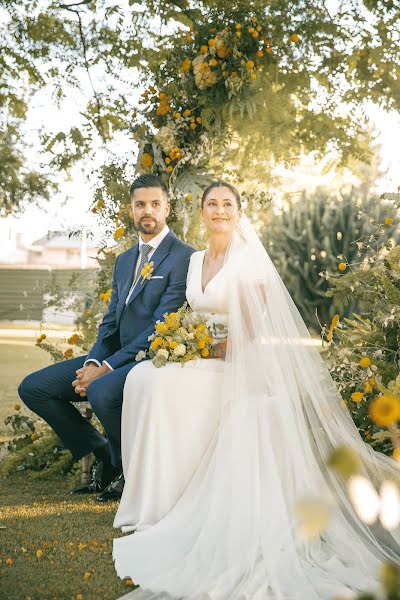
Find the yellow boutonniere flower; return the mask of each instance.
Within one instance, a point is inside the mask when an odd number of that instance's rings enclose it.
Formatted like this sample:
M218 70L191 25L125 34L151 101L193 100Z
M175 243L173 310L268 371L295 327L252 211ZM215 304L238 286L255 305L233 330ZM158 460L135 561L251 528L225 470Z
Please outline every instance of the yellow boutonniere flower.
M140 274L142 278L141 284L143 284L145 280L149 280L151 277L154 270L154 262L152 261L145 263L145 264L142 269L140 273Z

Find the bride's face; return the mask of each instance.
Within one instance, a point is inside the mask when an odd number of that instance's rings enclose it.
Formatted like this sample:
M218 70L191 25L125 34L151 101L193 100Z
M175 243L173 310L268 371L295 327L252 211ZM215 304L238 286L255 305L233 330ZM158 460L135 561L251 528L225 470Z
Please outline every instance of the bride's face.
M211 189L204 202L201 214L205 226L209 233L231 233L241 216L242 212L232 191L228 188L222 186Z

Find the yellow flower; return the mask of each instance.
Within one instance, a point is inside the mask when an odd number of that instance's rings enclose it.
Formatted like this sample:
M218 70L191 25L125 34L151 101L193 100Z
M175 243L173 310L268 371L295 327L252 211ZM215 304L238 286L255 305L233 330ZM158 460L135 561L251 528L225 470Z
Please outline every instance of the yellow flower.
M385 222L384 220L385 225L392 225L393 223L393 219L389 217L385 218Z
M253 27L248 27L248 31L249 33L253 33L255 31Z
M258 50L256 54L257 57L262 58L263 56L263 52L262 50Z
M211 58L209 62L209 64L212 68L213 67L218 65L218 62L215 58Z
M141 166L144 168L150 168L153 164L153 157L151 154L147 153L143 153L142 157L141 158Z
M396 447L393 451L393 455L392 453L393 458L397 461L400 461L400 447Z
M163 101L167 100L168 99L166 94L163 92L162 91L159 95L160 100Z
M196 326L196 330L200 332L200 333L204 333L206 329L205 325L202 323L201 323Z
M253 82L254 81L258 78L257 77L255 73L251 73L250 78Z
M180 112L176 112L174 115L175 118L177 119L181 118L181 114Z
M231 74L232 77L235 78L237 77L238 73L235 71L234 70Z
M250 60L249 59L246 63L247 68L252 69L254 68L254 61Z
M338 265L338 269L341 271L342 271L346 270L347 266L346 263L342 262L341 261Z
M199 349L204 349L206 345L205 341L203 340L205 339L201 339L198 341L198 345Z
M150 262L145 263L140 273L142 279L141 283L143 284L145 279L150 279L152 274L154 270L154 262L152 261Z
M235 23L235 28L238 29L238 30L242 28L242 25L237 23L236 25Z
M39 558L41 558L43 555L43 551L40 549L39 548L36 552L36 556Z
M35 440L39 439L39 436L35 431L33 434L32 432L31 439L33 441L37 441Z
M217 53L218 57L222 59L228 57L231 51L230 48L223 44L224 43L220 43L218 44L217 45Z
M200 51L202 54L206 54L208 51L208 46L206 45L202 45L200 49Z
M265 49L266 52L268 53L272 53L272 48L269 46L268 45Z
M190 123L190 128L194 130L194 128L195 130L197 126L196 123L192 123L194 122Z
M196 117L196 122L200 124L202 123L202 117L198 116L200 117Z
M112 288L110 288L105 292L103 292L99 294L99 298L103 300L104 302L108 303L110 299L112 291Z
M400 401L398 397L387 394L375 398L369 407L369 414L374 423L381 426L389 426L400 420Z
M78 593L76 597L76 600L83 600L83 595L80 593Z
M193 197L191 193L186 194L186 197L185 197L188 202L192 201Z
M86 571L83 577L83 580L86 581L91 577L91 572L88 571L87 573Z
M123 227L118 227L115 231L113 235L114 239L117 240L123 236L125 232L125 228Z
M156 332L161 333L165 332L166 328L166 327L165 323L160 323L156 325Z
M167 167L167 171L171 173L173 171L173 167L170 165Z
M152 342L150 346L151 349L157 349L162 343L162 338L160 337L156 337Z
M208 46L210 47L214 47L216 43L216 40L214 39L210 39L208 42Z
M181 71L184 73L186 73L190 70L191 64L191 63L190 59L186 57L182 63L181 67Z
M361 392L355 392L351 394L351 398L354 402L359 403L363 400L363 393Z
M201 355L204 359L205 358L209 356L209 350L207 348L204 348L203 350L202 348Z
M236 34L236 37L240 39L241 37L241 31L236 31L235 36Z
M256 31L255 30L252 34L253 39L254 38L258 38L259 37L259 33Z
M186 35L187 42L188 41L192 41L192 37L191 32L187 32Z
M185 117L187 117L191 115L191 110L187 109L186 109L183 114L184 114Z
M71 348L67 348L64 353L63 355L65 359L69 359L73 357L73 349Z
M297 43L298 42L300 38L299 37L296 33L294 33L290 35L290 39L293 43Z
M172 341L171 341L169 345L171 349L175 349L178 345L178 342L174 340Z
M360 361L359 363L362 368L366 368L370 367L371 363L371 361L368 357L364 356L360 359Z
M78 344L80 341L80 337L78 334L74 333L73 335L69 337L67 341L69 343L67 344L73 345Z
M17 412L18 411L21 409L21 405L19 404L15 404L14 408Z

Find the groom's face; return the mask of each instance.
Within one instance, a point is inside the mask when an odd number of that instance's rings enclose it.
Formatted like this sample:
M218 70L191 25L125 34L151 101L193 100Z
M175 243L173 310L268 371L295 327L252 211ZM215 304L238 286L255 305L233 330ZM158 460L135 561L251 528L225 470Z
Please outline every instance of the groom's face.
M131 197L131 213L135 226L140 233L148 239L155 236L163 229L166 224L166 220L170 212L170 205L166 195L162 188L154 187L148 188L140 188L135 190Z

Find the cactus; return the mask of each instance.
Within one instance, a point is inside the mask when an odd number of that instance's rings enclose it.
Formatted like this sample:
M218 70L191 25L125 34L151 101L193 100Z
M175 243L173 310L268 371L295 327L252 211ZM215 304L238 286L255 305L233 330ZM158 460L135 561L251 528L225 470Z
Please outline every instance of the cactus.
M371 220L382 221L387 216L392 216L393 208L383 201L374 197L361 198L358 191L353 188L348 195L331 193L319 188L313 195L309 196L304 192L298 201L289 201L264 234L263 241L306 323L312 329L319 331L320 327L318 321L323 325L329 324L331 317L336 313L347 316L359 308L357 303L351 301L345 306L341 298L330 298L325 295L330 283L320 274L328 271L337 272L338 263L342 260L346 262L356 262L359 250L356 241L366 235L372 234L373 226ZM393 227L386 229L387 236L393 233Z

